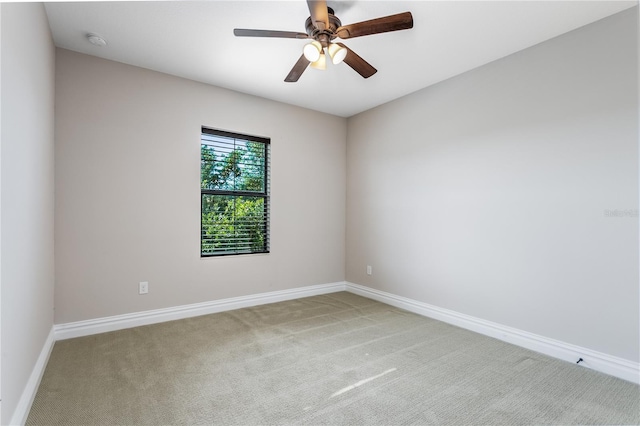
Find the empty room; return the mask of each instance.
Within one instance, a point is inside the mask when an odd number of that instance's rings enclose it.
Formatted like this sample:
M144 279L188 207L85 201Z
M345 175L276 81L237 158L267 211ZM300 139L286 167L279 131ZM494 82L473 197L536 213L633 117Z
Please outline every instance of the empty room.
M321 425L640 424L640 334L638 1L288 1L1 2L0 6L0 424L5 425Z

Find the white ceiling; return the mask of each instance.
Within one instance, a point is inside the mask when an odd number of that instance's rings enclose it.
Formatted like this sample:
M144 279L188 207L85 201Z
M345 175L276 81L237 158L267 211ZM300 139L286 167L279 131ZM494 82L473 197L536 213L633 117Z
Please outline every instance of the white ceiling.
M407 11L413 12L414 29L354 38L343 42L378 69L378 73L365 80L345 64L329 65L325 71L308 68L297 83L285 83L284 79L299 57L306 40L234 37L233 28L268 29L305 32L304 23L310 12L304 0L276 1L235 1L98 2L44 3L56 46L291 104L346 117L353 115L554 37L638 4L632 1L327 1L344 25ZM109 42L102 48L90 44L86 38L88 32L97 33Z

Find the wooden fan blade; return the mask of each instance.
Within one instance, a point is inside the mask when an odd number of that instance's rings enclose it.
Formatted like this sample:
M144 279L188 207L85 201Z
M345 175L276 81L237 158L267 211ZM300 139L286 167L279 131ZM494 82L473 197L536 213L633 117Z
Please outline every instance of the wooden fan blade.
M293 67L290 72L287 76L284 81L287 82L295 82L299 79L302 74L306 69L310 63L303 54L296 63Z
M319 30L324 30L329 28L328 8L325 0L317 1L311 0L307 0L307 2L310 12L313 25Z
M336 31L337 36L344 39L400 30L409 29L413 27L413 20L411 12L405 12L398 14L384 17L339 27Z
M344 60L344 62L361 75L365 79L370 77L378 71L375 68L354 52L342 43L336 43L340 46L347 49L347 54Z
M305 33L294 32L284 31L264 30L250 29L234 29L234 35L241 37L265 37L286 38L305 39L310 37Z

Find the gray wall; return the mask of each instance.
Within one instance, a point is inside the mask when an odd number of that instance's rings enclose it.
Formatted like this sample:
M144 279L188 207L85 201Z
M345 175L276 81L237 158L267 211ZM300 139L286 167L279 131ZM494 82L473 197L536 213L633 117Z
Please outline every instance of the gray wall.
M55 250L56 254L55 323L62 323L338 281L344 281L346 157L346 120L119 63L60 49L56 51L56 161ZM271 254L214 258L199 258L200 215L200 128L204 126L271 138ZM149 295L137 295L138 281L149 281Z
M492 63L349 119L347 154L347 280L423 302L637 362L639 358L638 229L638 126L637 7ZM623 217L609 217L608 212L618 209ZM366 264L373 266L373 275L366 276Z
M9 4L3 2L1 22L1 86L2 120L1 141L1 272L1 364L2 424L9 423L53 324L54 253L54 49L43 4L37 3Z

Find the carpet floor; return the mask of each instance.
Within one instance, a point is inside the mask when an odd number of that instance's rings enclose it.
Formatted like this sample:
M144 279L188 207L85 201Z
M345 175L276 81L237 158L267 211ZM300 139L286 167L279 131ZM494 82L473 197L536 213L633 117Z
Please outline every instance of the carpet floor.
M640 389L637 385L359 296L340 292L95 335L56 342L27 421L27 425L290 425L403 425L640 424Z

